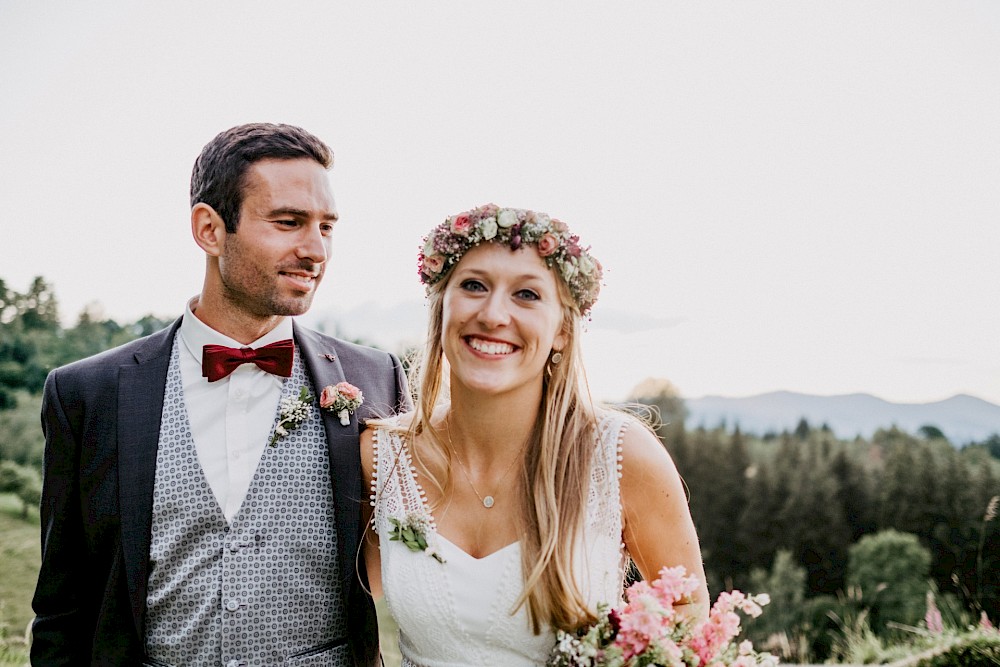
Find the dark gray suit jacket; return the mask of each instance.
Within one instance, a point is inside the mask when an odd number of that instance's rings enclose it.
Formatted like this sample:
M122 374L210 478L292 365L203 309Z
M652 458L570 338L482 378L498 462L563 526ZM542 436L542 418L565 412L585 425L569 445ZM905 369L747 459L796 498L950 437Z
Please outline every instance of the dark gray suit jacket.
M178 320L169 329L55 370L47 377L42 407L42 424L46 441L41 509L42 565L33 601L35 614L31 665L140 665L142 658L155 466L166 375ZM332 412L324 411L335 503L339 566L349 611L349 637L358 666L377 663L377 636L373 604L361 585L366 578L363 559L357 559L361 522L361 502L367 502L368 491L360 476L359 421L408 409L410 401L401 365L394 355L335 339L295 325L293 334L318 395L322 387L346 380L362 389L365 401L346 428Z

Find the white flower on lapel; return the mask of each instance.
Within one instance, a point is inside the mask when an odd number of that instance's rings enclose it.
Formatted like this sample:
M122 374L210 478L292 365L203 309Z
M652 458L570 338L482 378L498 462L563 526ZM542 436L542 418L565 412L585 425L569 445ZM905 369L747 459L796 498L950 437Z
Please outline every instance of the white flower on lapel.
M331 411L338 416L342 425L347 426L350 422L350 417L362 404L364 400L362 391L355 386L345 381L334 385L329 385L323 388L320 398L320 408Z
M279 404L279 417L268 446L274 447L278 439L287 435L290 429L297 428L309 418L312 408L311 404L312 398L307 388L302 386L297 397L282 398Z

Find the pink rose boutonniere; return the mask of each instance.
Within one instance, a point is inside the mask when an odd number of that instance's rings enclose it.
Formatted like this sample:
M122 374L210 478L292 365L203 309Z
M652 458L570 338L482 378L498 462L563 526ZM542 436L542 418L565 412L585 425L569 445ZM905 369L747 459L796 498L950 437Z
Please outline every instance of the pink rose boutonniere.
M350 417L362 404L364 400L362 391L355 386L345 381L334 385L328 385L322 390L320 398L320 408L331 411L338 416L342 425L347 426L350 422Z

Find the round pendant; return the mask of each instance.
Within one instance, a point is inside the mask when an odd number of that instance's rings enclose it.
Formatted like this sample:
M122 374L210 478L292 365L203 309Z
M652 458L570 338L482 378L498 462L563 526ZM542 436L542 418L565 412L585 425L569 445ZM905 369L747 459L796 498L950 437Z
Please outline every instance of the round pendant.
M495 502L493 496L488 495L483 498L482 502L485 508L489 509L493 507Z

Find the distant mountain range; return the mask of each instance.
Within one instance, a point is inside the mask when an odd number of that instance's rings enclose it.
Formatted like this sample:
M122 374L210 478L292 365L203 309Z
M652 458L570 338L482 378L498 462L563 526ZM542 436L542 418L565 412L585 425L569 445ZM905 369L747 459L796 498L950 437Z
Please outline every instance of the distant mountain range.
M743 398L731 398L712 396L684 400L689 413L686 423L689 427L703 426L713 428L724 422L729 429L738 424L743 431L759 434L794 430L800 419L805 418L814 429L825 423L841 438L852 438L858 435L869 437L878 429L894 426L913 434L927 424L940 429L953 444L960 445L983 440L1000 431L1000 406L969 395L957 395L939 402L916 404L892 403L868 394L855 394L835 396L819 396L780 391Z

